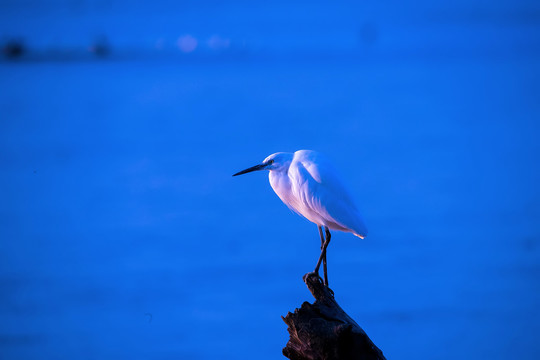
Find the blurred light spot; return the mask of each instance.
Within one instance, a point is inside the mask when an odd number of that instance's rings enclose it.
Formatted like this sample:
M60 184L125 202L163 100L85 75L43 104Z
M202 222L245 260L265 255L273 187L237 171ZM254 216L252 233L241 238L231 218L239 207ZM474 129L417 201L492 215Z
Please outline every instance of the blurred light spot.
M197 39L196 39L190 35L187 35L180 37L177 42L177 44L181 51L188 53L193 51L196 49L198 42L197 44Z
M207 42L208 47L213 50L221 50L229 48L230 44L230 39L220 37L219 35L213 35Z

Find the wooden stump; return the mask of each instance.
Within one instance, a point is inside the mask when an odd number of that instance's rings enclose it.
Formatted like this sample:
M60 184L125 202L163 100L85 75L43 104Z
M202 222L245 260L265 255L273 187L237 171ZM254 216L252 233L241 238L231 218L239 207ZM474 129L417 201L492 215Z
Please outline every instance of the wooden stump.
M323 285L322 280L317 273L307 273L303 278L308 288L316 300L313 304L304 301L300 309L295 309L294 313L288 313L283 319L288 326L290 338L282 353L291 360L335 360L350 359L385 360L381 350L377 348L360 326L342 310L335 300L333 292L327 287Z

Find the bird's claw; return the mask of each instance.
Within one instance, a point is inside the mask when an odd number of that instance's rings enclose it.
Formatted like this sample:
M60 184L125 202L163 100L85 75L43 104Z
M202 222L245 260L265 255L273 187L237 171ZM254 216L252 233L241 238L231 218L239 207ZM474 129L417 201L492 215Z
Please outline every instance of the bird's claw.
M303 277L304 283L310 277L315 276L320 283L324 285L323 281L318 272L314 271L312 272L306 273Z

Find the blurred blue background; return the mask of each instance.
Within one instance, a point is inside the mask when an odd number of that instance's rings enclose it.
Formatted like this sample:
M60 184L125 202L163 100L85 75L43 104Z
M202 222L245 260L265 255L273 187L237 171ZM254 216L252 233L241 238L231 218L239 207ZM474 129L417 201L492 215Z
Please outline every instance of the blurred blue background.
M278 359L289 337L280 316L313 299L300 278L315 266L320 244L316 226L291 213L272 192L265 173L233 178L232 173L256 164L273 152L312 149L325 153L342 171L364 214L371 234L364 241L345 233L335 233L328 255L330 283L340 303L390 359L540 358L540 307L540 2L532 1L377 2L349 3L275 1L263 5L251 2L83 0L17 1L0 1L0 41L3 51L0 63L0 353L1 359L239 359L256 352L260 359Z

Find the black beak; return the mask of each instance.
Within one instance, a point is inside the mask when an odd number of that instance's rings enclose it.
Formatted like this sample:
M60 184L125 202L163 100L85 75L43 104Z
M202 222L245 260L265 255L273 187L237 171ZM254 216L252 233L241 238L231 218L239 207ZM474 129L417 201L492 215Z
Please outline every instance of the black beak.
M234 174L233 176L235 176L245 174L251 172L265 169L267 165L268 164L264 163L246 169Z

